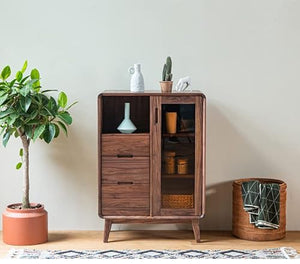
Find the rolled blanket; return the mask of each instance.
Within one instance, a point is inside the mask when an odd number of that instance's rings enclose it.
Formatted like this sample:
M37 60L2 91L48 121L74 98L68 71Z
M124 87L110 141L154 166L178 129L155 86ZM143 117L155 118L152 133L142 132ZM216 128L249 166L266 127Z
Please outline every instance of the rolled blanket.
M242 195L244 208L249 214L250 223L256 224L254 225L259 228L270 229L276 229L279 227L280 213L280 187L278 183L261 183L257 181L242 182Z

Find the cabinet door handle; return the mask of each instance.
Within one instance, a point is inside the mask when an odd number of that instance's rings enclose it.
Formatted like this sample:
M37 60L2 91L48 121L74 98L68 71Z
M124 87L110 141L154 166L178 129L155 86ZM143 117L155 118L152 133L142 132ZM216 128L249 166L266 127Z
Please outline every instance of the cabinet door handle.
M158 108L155 108L155 122L157 125L158 121Z
M127 182L123 181L125 182L120 181L116 182L120 185L130 185L134 183L132 182Z
M117 157L120 158L133 158L133 155L131 154L118 154Z

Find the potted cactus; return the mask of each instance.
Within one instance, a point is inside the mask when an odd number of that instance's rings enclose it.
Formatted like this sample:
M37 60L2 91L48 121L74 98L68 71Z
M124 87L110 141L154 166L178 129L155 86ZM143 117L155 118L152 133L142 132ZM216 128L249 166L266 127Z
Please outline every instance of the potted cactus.
M161 89L162 92L171 92L172 90L173 81L172 80L173 74L171 73L172 67L172 61L170 56L168 56L166 60L166 62L163 67L162 77L162 81L160 81Z
M37 69L33 69L29 75L25 75L27 64L26 60L21 70L17 72L15 76L12 80L8 80L11 74L11 70L9 66L4 67L0 76L0 134L5 148L11 136L21 139L22 147L19 152L20 160L16 165L16 169L23 169L23 197L22 202L9 205L3 213L3 241L8 244L15 245L31 245L46 242L48 238L47 215L43 205L38 203L30 203L29 196L29 147L31 143L39 139L49 143L60 134L61 129L67 135L67 128L72 122L72 118L67 110L74 104L67 106L67 96L64 92L60 92L57 99L47 94L57 90L42 90L40 83L40 74Z

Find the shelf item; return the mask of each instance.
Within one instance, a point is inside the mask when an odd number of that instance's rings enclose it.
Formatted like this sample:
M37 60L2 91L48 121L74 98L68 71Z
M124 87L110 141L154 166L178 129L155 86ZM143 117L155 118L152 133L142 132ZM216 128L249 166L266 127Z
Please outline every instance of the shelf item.
M181 195L169 194L165 194L161 197L163 197L162 202L164 208L183 209L189 208L193 208L194 206L193 199L193 195Z
M168 174L174 174L175 172L175 157L176 153L173 151L165 151L164 154L164 161L165 173Z
M120 132L126 134L130 134L134 132L137 128L136 127L132 122L130 119L130 103L126 102L124 105L124 118L120 125L117 128Z
M171 134L175 134L177 129L176 130L177 122L177 112L167 112L165 113L166 117L166 127L167 133Z
M154 92L134 93L125 91L117 92L108 91L100 94L98 98L98 186L99 191L98 200L98 213L101 218L105 219L104 242L108 242L111 225L115 223L192 223L196 242L200 242L199 222L205 213L205 97L201 92L183 93L167 93ZM137 129L131 134L120 133L117 128L122 121L125 103L130 103L130 119Z
M180 174L188 174L188 159L186 158L178 158L177 161L177 173Z

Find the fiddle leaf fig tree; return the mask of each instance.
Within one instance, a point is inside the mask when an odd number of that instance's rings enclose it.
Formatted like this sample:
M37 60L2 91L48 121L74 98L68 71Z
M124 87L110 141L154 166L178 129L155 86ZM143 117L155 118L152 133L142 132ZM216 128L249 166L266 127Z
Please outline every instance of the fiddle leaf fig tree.
M36 69L32 69L30 74L26 75L25 72L27 68L27 62L26 60L22 68L16 75L8 80L11 75L11 70L10 66L3 67L0 77L0 135L2 138L2 142L5 148L11 136L20 137L23 147L20 149L19 154L21 161L16 164L16 169L23 169L24 184L23 189L22 209L30 208L29 195L29 147L31 142L39 139L43 140L48 144L55 138L59 136L61 130L67 135L67 127L72 124L72 118L68 111L76 102L67 107L68 100L67 95L63 92L59 93L57 99L47 94L50 92L57 92L57 90L42 90L40 82L40 72Z

